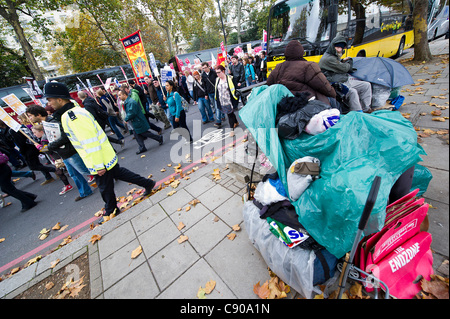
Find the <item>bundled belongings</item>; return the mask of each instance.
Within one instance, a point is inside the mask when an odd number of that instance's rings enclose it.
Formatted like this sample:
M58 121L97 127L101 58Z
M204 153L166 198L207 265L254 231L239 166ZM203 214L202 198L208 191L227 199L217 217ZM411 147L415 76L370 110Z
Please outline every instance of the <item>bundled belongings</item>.
M300 93L296 93L294 97L290 96L283 97L277 106L277 110L276 123L280 137L288 139L295 139L300 135L313 117L315 115L325 110L331 109L331 106L321 101L313 99L312 100L308 100L309 93L302 92Z
M312 117L304 129L305 132L312 135L316 135L322 133L338 122L340 118L340 110L333 108L332 109L328 109L320 112Z
M313 181L319 177L320 169L320 160L314 157L306 156L306 157L298 159L292 163L287 173L287 181L289 193L289 196L292 201L297 201L300 196L305 190Z
M420 281L417 280L420 276L428 280L433 272L433 259L430 245L432 240L431 235L426 231L429 225L425 222L429 206L423 199L416 199L419 188L386 207L386 220L385 225L381 231L367 236L360 241L358 248L359 253L356 259L358 267L366 271L386 283L392 296L403 299L412 298L421 290ZM372 287L368 285L365 290L371 291Z
M325 283L328 279L334 276L337 259L313 239L299 222L295 209L287 198L282 196L279 192L284 192L279 188L277 172L273 174L264 176L263 180L258 184L253 201L247 201L244 206L244 221L249 238L254 246L261 254L269 267L282 279L307 298L311 298L313 292L320 293L319 289L313 286ZM278 193L281 197L277 199Z
M391 188L404 171L421 161L420 155L426 154L417 142L417 135L411 123L398 112L384 111L377 111L371 114L351 112L342 117L335 125L318 135L298 134L296 139L282 138L277 131L277 105L285 96L294 97L284 85L276 84L269 87L263 86L254 89L246 105L238 114L276 170L289 198L290 192L287 180L287 173L290 166L297 159L308 156L316 158L320 161L320 177L308 186L297 200L292 203L298 216L299 221L309 235L334 256L340 258L351 249L366 199L367 193L375 176L381 176L381 184L377 199L362 236L380 231L384 226L386 215L386 208Z

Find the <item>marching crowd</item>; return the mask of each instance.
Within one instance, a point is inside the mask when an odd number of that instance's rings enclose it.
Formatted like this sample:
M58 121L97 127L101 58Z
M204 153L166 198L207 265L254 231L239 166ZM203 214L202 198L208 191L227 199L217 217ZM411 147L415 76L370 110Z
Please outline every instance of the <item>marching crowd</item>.
M79 193L74 201L79 201L93 194L90 184L95 180L105 203L104 216L116 215L121 212L117 207L116 197L114 193L114 180L119 179L133 183L145 188L144 196L149 196L156 182L138 175L119 165L116 151L111 144L124 146L124 134L132 134L138 145L137 155L147 151L144 141L149 138L163 144L162 130L182 128L186 130L188 142L192 143L193 139L186 122L186 113L190 103L198 106L203 124L214 122L215 127L220 128L227 114L229 125L232 130L239 125L235 112L238 108L239 98L235 90L264 80L267 69L265 52L261 52L254 62L253 57L245 55L242 59L234 56L229 59L228 71L222 64L213 69L206 61L201 64L201 68L180 72L173 81L169 80L162 86L159 78L145 77L143 83L135 83L134 79L118 86L114 84L109 88L99 87L95 92L79 91L78 96L82 103L83 109L72 98L67 87L63 83L50 82L44 86L44 96L48 102L46 106L32 105L28 106L26 112L18 117L21 127L17 133L0 120L0 183L3 194L1 198L12 196L21 202L23 213L37 205L37 195L16 188L11 177L28 177L36 180L35 170L42 172L45 178L43 186L55 181L52 172L62 181L63 187L59 195L63 195L74 189L68 176L72 179ZM52 136L47 136L43 123L57 124L60 130L52 131ZM164 129L153 123L152 118L164 123ZM105 133L106 126L110 127L111 135ZM28 166L28 171L20 170Z

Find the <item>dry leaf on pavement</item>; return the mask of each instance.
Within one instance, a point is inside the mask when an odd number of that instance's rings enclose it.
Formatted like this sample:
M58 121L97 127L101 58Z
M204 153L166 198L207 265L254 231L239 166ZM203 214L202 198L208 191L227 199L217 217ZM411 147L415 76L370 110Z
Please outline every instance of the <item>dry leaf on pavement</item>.
M177 240L179 244L183 243L184 241L188 240L188 236L182 235L181 235L178 240Z
M139 256L142 252L142 247L139 245L136 249L132 251L131 256L132 259L134 259Z
M268 287L268 279L261 287L259 282L255 285L254 286L253 290L256 295L258 295L259 298L263 299L267 299L270 294L270 291Z
M178 230L180 230L184 228L186 226L181 222L180 221L177 227Z
M99 241L102 237L101 235L95 234L97 235L93 235L89 241L93 244L95 244L95 242Z

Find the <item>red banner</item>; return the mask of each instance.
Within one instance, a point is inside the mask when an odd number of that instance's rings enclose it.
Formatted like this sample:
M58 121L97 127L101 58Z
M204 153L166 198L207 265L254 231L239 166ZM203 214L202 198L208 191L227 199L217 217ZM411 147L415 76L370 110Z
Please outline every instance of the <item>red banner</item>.
M120 40L122 43L125 50L136 79L141 80L146 76L150 76L151 78L151 73L149 63L147 57L145 53L144 47L141 39L140 30Z

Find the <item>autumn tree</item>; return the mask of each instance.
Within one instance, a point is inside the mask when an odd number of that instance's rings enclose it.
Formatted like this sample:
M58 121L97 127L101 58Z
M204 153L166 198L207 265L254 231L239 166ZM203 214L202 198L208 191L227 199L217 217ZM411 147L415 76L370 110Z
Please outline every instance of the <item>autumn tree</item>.
M43 80L44 78L36 60L32 47L26 36L20 20L19 14L30 17L31 19L31 25L35 31L46 36L50 35L47 27L50 22L42 18L42 12L49 10L55 10L61 6L70 3L70 1L42 0L0 0L0 16L13 28L15 35L16 35L29 67L34 76L38 80Z

